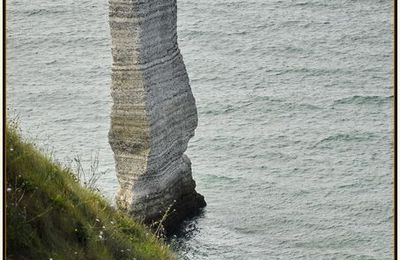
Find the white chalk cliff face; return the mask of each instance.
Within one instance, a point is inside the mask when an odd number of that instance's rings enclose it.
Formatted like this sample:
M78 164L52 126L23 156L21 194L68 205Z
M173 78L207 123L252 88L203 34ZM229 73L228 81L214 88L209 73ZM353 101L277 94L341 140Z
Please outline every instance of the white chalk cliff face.
M111 128L109 134L109 141L115 156L117 176L120 184L120 188L116 198L118 207L141 219L148 223L158 220L171 204L174 211L165 223L167 229L172 229L184 218L205 206L204 198L195 191L195 183L192 177L190 160L184 153L197 125L197 110L184 63L177 44L177 9L176 0L110 0L110 24L112 40L112 87L111 94L114 101L111 116Z

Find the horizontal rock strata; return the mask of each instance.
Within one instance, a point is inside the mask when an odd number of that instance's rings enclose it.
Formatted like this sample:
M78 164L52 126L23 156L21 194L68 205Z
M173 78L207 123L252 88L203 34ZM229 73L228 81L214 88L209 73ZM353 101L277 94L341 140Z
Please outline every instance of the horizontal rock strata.
M195 191L195 183L192 177L190 160L184 153L197 125L197 112L185 66L177 44L177 11L176 0L110 0L110 21L113 63L112 70L112 87L111 94L114 101L111 116L111 128L109 134L109 141L115 156L117 176L120 186L117 196L117 205L134 216L142 218L146 224L160 220L170 207L169 216L164 222L167 231L173 229L183 218L196 212L205 205L204 198Z

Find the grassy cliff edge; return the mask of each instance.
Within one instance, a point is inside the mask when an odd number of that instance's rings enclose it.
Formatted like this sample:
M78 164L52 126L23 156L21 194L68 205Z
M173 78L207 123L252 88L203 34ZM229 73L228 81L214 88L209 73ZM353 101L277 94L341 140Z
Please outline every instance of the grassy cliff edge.
M89 189L82 187L71 170L55 163L47 156L38 150L33 144L22 139L15 125L7 125L6 130L6 187L7 191L6 202L6 238L7 259L91 259L95 260L110 259L174 259L174 255L166 244L158 239L151 231L128 216L111 207L99 194Z

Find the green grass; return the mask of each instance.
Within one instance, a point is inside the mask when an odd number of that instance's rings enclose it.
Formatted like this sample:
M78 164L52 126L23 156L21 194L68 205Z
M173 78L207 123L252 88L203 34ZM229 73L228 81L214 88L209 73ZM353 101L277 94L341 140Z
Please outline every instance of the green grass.
M83 259L87 260L118 259L174 259L174 255L166 244L155 236L150 230L123 213L113 208L96 192L81 186L71 170L55 163L49 157L38 150L33 144L22 139L15 125L7 125L6 130L6 186L7 190L6 205L6 219L7 223L6 236L7 259L51 259L58 260Z

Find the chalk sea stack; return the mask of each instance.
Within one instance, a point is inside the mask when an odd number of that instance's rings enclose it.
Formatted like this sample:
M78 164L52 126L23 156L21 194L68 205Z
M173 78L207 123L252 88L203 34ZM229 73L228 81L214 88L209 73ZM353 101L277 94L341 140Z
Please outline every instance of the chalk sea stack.
M167 232L176 228L183 219L198 212L206 204L203 196L195 191L195 182L192 177L191 162L185 154L189 140L193 135L198 122L196 107L185 66L177 44L177 7L176 0L110 0L110 25L112 40L112 82L111 93L113 101L109 139L115 158L117 175L120 186L116 199L119 208L149 224L160 220L169 208L168 218L163 222Z

